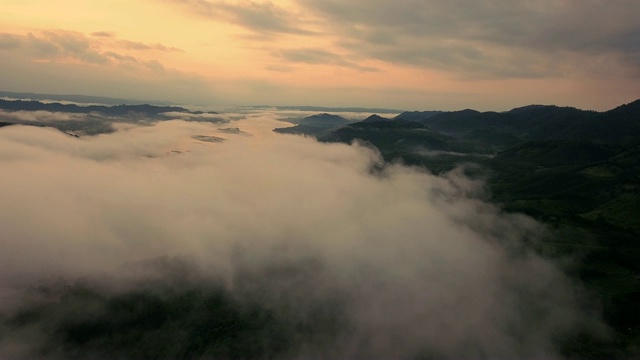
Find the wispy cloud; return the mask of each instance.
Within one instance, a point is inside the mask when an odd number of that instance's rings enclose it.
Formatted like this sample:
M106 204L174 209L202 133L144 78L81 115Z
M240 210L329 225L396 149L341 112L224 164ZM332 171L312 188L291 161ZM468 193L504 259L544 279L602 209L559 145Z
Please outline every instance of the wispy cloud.
M14 49L18 48L23 45L20 37L14 34L3 33L1 34L0 35L0 49Z
M633 0L624 0L614 3L603 3L597 0L544 0L536 3L517 1L507 3L491 1L400 0L392 3L385 0L364 1L310 0L297 0L287 7L281 7L272 2L196 0L163 0L205 18L234 24L250 31L252 40L268 40L274 35L310 35L327 43L333 42L332 49L316 49L314 44L302 55L303 49L283 50L282 56L309 63L328 62L347 67L355 62L337 59L336 53L348 52L358 58L378 60L396 65L447 71L463 77L498 78L548 78L565 76L572 72L592 73L593 58L614 62L613 67L631 68L640 75L640 68L637 63L640 51L640 28L636 20L640 14L640 4Z
M96 37L108 38L112 38L116 37L116 36L115 32L103 31L96 31L98 32L93 32L89 35Z
M180 6L192 13L211 19L218 21L224 21L244 28L261 36L267 36L279 34L310 35L314 34L313 30L309 30L302 22L298 21L300 14L288 9L283 8L270 1L264 2L255 2L251 1L241 2L237 2L209 0L162 0L165 2Z
M270 71L286 73L289 72L294 71L294 67L284 64L271 64L266 66L265 65L265 69Z
M31 32L25 35L6 33L0 34L0 50L24 51L36 60L60 61L72 60L90 64L111 64L127 66L141 66L156 72L164 72L164 65L157 60L145 60L125 52L132 50L137 52L144 51L174 52L183 50L173 47L166 46L162 44L148 44L117 38L115 34L106 32L92 33L91 37L81 32L61 30L43 30L36 33Z
M41 111L10 111L0 110L0 117L3 121L14 122L39 123L65 122L74 121L82 121L86 119L87 114Z
M159 43L153 44L147 44L145 43L126 40L120 40L115 43L124 49L139 50L169 51L176 51L181 52L185 50L174 47L170 47Z
M97 37L74 31L54 30L42 30L24 34L16 33L0 33L0 56L3 60L3 68L0 72L0 81L6 89L12 90L33 91L37 89L42 92L75 94L79 93L104 95L121 98L164 100L187 104L208 102L211 98L211 88L203 77L177 67L166 58L180 55L177 50L164 46L149 45L149 50L130 49L132 41L116 37ZM128 41L124 45L121 41Z
M273 54L286 60L293 63L316 64L332 65L354 69L360 71L377 71L377 69L370 67L360 65L356 62L346 60L343 56L323 49L315 48L297 48L295 49L285 49L273 52Z

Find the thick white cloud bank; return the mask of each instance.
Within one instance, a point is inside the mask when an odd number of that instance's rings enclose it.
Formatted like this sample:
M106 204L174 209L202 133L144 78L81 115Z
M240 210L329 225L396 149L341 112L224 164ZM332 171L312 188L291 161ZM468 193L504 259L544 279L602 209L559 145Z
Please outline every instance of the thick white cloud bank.
M264 271L259 300L267 304L285 300L302 308L306 302L340 299L351 328L321 355L331 358L409 358L428 351L450 357L493 358L537 357L550 358L557 356L554 339L583 325L572 285L553 264L526 250L521 244L539 237L542 227L527 217L501 213L497 208L471 197L481 186L454 172L443 178L394 164L379 170L380 160L376 153L362 146L318 143L305 137L271 134L271 129L280 125L268 114L233 123L252 137L220 132L216 124L169 121L146 126L121 125L116 133L76 138L49 128L11 126L0 129L0 165L3 174L0 189L0 293L9 305L17 286L42 279L108 277L122 279L133 276L126 265L160 257L185 259L206 276L219 279L233 292L239 272L259 272L276 262L312 266L313 272L293 270L295 281L279 281ZM24 353L2 341L0 351L18 356ZM216 143L197 141L197 135L222 137L227 140ZM289 357L310 356L298 353Z

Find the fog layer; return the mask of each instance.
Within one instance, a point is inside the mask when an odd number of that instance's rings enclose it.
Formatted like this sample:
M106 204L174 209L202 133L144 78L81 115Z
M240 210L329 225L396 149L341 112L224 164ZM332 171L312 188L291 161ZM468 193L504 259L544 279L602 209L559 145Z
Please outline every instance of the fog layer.
M558 339L584 325L575 294L576 287L552 263L532 253L522 244L536 240L543 232L542 226L526 216L506 214L477 198L483 187L458 171L439 177L399 165L383 164L376 152L360 145L322 144L305 137L273 134L276 116L267 114L232 123L253 137L218 131L218 124L168 121L149 126L119 125L115 133L76 138L50 128L11 126L0 129L0 165L3 174L0 189L0 292L5 320L32 300L25 300L24 289L31 285L81 281L110 281L112 292L128 291L142 278L173 281L165 270L135 264L184 263L194 287L214 282L238 302L252 302L286 316L305 316L312 325L318 304L335 304L337 324L318 346L303 338L277 355L286 358L411 358L426 356L488 358L557 357ZM66 356L63 344L53 352L43 352L33 334L58 340L36 321L26 330L4 325L0 334L0 354L17 358ZM207 137L225 138L222 142L199 141ZM69 312L73 318L86 309L79 307ZM108 355L79 353L92 358Z

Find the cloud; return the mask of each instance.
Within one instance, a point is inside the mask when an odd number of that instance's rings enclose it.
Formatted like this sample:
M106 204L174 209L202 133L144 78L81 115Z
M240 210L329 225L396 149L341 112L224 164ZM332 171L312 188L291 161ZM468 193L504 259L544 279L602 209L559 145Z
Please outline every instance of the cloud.
M160 51L179 52L183 52L184 50L178 48L165 46L165 45L157 43L155 44L146 44L141 42L137 42L125 40L119 40L118 45L125 49L138 50L151 50Z
M19 38L16 35L4 33L0 35L0 49L14 49L20 47L22 43L21 42Z
M201 121L216 122L220 123L229 122L230 120L229 116L213 113L195 113L173 112L166 112L166 113L161 114L169 119L176 119L188 121Z
M265 66L265 69L270 71L286 73L294 71L295 68L291 66L280 64L273 64Z
M58 58L72 58L89 63L104 63L108 62L108 58L96 50L96 43L92 43L88 37L81 33L70 31L43 31L37 34L29 33L25 35L9 34L3 34L3 36L12 38L20 46L13 46L14 49L22 48L36 58L46 58L51 60Z
M0 163L3 169L0 210L1 220L0 287L10 305L18 284L51 284L53 280L120 284L111 296L155 287L127 288L127 282L140 277L172 285L165 270L136 271L128 265L163 259L183 259L197 276L177 277L198 287L214 281L240 303L233 310L257 304L275 319L309 319L287 336L285 358L407 358L428 354L451 358L478 357L494 358L555 357L557 339L584 324L572 284L554 265L521 246L541 236L542 227L530 218L504 212L471 196L482 186L456 172L440 178L399 164L382 167L378 154L359 145L321 144L307 138L272 134L271 129L278 126L274 115L255 115L234 124L254 137L225 134L223 143L202 142L193 138L220 135L216 124L169 121L143 127L123 124L116 133L76 139L46 128L11 126L0 129ZM105 338L96 343L64 343L64 334L46 332L72 320L95 316L96 302L76 303L73 319L58 315L69 297L50 303L53 315L25 327L6 327L0 352L27 359L40 339L59 356L96 357L108 350L98 347L111 341ZM313 326L338 313L341 331L325 336ZM167 319L146 316L151 321L165 327ZM310 338L321 343L321 347L305 346ZM158 336L150 329L141 339ZM5 306L5 319L14 309ZM309 339L299 336L309 330Z
M301 119L321 113L328 113L340 116L350 121L361 121L371 116L375 112L364 112L362 111L354 112L347 108L336 108L320 107L309 110L302 110L291 108L285 108L277 106L273 107L267 106L242 106L233 109L237 114L231 116L227 113L228 119L243 119L247 117L265 116L269 116L281 121L276 127L281 127L286 124L296 123ZM388 113L384 116L393 117L399 115L399 113Z
M282 33L287 34L310 35L314 33L301 27L295 23L296 15L277 6L270 2L260 3L250 2L245 5L239 5L227 3L218 3L218 5L232 16L233 22L254 31L262 34L267 33Z
M136 99L163 100L184 104L218 102L218 97L203 77L164 66L161 62L148 60L124 53L106 51L102 54L110 60L102 64L94 64L77 61L65 61L59 58L52 58L47 61L37 61L36 57L23 51L1 51L3 58L3 71L0 71L0 83L13 90L28 92L37 89L43 93L71 94L84 93L122 98ZM75 74L71 79L68 74Z
M279 34L310 35L315 33L307 28L300 22L296 20L302 15L291 10L280 7L270 1L262 2L255 2L251 1L241 2L197 0L164 0L164 2L172 3L183 7L191 12L206 18L225 21L244 28L262 36L269 36Z
M93 32L89 35L96 37L111 38L117 37L115 32L103 31L99 31L97 32Z
M38 59L44 59L52 61L64 61L70 59L90 64L104 64L115 63L119 65L131 66L133 64L138 64L158 70L160 63L156 60L142 60L125 52L130 51L149 51L174 52L183 50L161 44L148 44L122 39L118 39L114 33L100 32L92 33L90 37L80 32L61 30L44 30L39 32L22 35L5 33L0 35L0 50L25 50L32 56Z
M40 38L30 33L29 37L35 41L45 44L49 47L57 49L51 52L52 55L59 53L90 63L104 63L108 61L106 57L97 50L95 44L91 42L89 38L82 33L71 31L43 31Z
M118 61L123 64L126 63L139 63L138 59L132 56L119 54L111 51L108 51L103 53L104 56L114 59Z
M466 74L482 74L505 77L522 77L541 76L548 72L553 75L569 63L575 66L585 65L581 57L606 56L614 53L625 59L638 58L640 27L636 20L640 13L640 5L632 0L625 0L613 4L595 0L585 1L573 0L569 1L547 0L535 3L520 1L506 3L492 1L442 0L420 1L405 0L392 3L380 0L370 1L359 0L347 2L333 1L299 0L298 3L310 12L315 13L334 29L343 43L351 44L363 55L395 63L457 71Z
M28 92L38 88L40 92L63 93L88 93L122 97L168 100L186 103L209 103L212 98L210 87L202 77L166 66L162 57L162 62L154 58L160 52L175 52L179 49L160 44L150 44L134 42L114 37L97 37L78 32L59 30L46 30L24 34L0 33L0 52L4 61L3 68L0 72L0 81L11 89Z
M40 122L44 123L57 122L82 121L86 119L86 114L79 114L59 112L39 111L15 111L11 112L3 110L0 110L0 119L9 122Z
M353 59L373 59L397 65L448 71L463 79L476 78L520 79L554 78L574 75L604 77L612 75L640 74L637 62L640 42L640 28L636 20L640 14L640 5L634 0L624 0L613 4L595 0L546 0L534 3L525 1L503 2L458 0L454 1L436 0L423 1L403 0L392 3L382 0L367 1L297 0L289 5L277 6L270 2L219 1L196 0L165 0L211 20L232 23L251 31L253 40L272 40L273 35L313 35L309 39L322 41L324 47L311 46L307 49L286 49L272 53L281 58L325 63L356 68L360 66ZM609 66L594 66L594 61ZM367 67L360 67L361 71L372 71ZM334 44L330 50L327 43Z
M294 63L317 64L332 65L344 67L362 71L377 71L377 69L360 65L355 62L353 62L346 60L340 55L322 49L314 48L300 48L296 49L285 49L274 52L274 55Z

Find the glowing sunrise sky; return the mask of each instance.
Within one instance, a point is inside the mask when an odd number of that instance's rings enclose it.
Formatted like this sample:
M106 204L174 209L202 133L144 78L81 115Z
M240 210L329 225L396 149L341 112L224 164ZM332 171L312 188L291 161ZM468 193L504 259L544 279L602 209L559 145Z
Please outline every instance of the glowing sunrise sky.
M257 104L384 107L410 110L455 109L502 110L533 103L564 105L602 111L640 98L640 0L285 0L281 1L153 0L2 0L0 8L0 91L93 95L125 98L161 100L218 107Z

